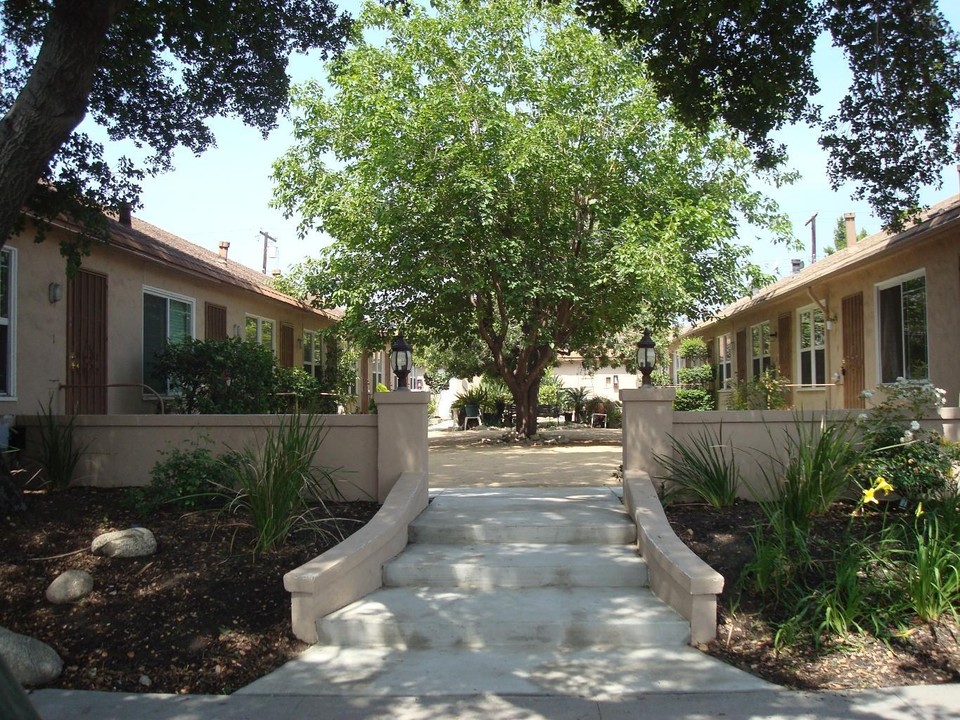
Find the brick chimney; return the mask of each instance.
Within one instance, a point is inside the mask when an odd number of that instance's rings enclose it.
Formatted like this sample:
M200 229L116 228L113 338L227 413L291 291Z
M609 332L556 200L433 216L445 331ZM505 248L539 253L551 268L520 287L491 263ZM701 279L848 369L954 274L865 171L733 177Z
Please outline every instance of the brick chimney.
M848 247L853 246L857 241L857 235L855 223L855 213L849 212L844 214L845 230L845 234Z
M132 227L132 210L131 203L124 201L119 204L118 213L118 219L119 223L127 227Z
M227 241L221 241L219 244L219 257L225 261L228 259L228 251L231 244Z

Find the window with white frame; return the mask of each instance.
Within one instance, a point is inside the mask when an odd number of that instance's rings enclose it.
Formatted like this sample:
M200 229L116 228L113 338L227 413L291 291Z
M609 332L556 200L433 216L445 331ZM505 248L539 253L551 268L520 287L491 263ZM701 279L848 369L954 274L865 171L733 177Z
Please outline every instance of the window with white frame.
M716 346L717 348L717 373L718 389L729 389L733 380L732 371L733 342L730 333L717 338Z
M923 380L929 377L927 336L926 293L925 275L921 272L901 278L878 286L878 330L881 383L893 383L900 377L910 380Z
M154 357L169 344L181 343L194 337L194 299L151 288L143 289L143 361L142 375L144 384L164 395L170 395L173 389L166 378L154 369Z
M821 385L825 383L826 374L825 367L825 320L823 312L818 307L808 307L798 311L798 317L800 381L801 385Z
M770 353L770 326L769 322L765 322L751 327L751 357L752 377L757 378L765 371L772 367L772 363Z
M275 324L273 320L257 316L247 315L245 321L245 336L246 340L262 345L272 351L275 351Z
M306 372L319 380L323 380L324 352L323 342L321 337L318 333L311 331L305 331L303 337L303 367Z
M0 399L11 399L15 398L16 360L16 251L11 248L5 248L0 251Z
M373 354L371 365L372 372L371 383L371 390L375 391L378 386L384 383L384 365L383 352L377 352Z

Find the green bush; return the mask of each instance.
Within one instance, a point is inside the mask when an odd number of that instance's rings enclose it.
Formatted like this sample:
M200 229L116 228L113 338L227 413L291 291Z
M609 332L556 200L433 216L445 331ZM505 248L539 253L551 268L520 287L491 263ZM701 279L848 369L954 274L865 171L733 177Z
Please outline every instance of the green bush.
M678 379L681 384L698 385L704 385L712 382L714 378L714 374L713 367L709 364L704 364L694 367L686 367L678 369Z
M188 340L181 343L168 345L154 357L154 370L168 380L176 390L181 410L186 413L217 414L253 414L270 412L275 406L276 378L274 357L269 349L257 343L237 338L223 340Z
M677 411L709 411L714 409L714 404L712 396L707 390L698 388L681 388L676 390L676 395L673 405L673 409Z
M764 371L759 377L755 377L748 380L736 382L733 386L733 392L730 402L731 410L765 410L782 409L788 407L786 379L781 376L776 369L771 368Z
M708 348L705 341L699 337L689 337L680 341L678 345L677 354L684 359L706 359L708 356Z
M138 488L135 492L135 503L148 510L167 503L186 508L208 507L222 502L222 490L230 486L233 471L239 462L239 455L231 451L218 458L210 450L211 440L202 437L184 448L178 447L160 452L162 459L155 464L151 472L151 484L145 488Z

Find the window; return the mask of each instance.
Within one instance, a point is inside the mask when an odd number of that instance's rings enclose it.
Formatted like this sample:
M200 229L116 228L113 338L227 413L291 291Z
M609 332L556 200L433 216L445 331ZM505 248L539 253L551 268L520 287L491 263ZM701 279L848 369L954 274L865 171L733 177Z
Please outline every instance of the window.
M880 375L881 383L891 383L900 377L910 380L920 380L929 378L927 339L926 301L925 275L918 275L900 280L878 289L878 304Z
M246 340L257 343L266 347L272 351L275 349L274 338L274 329L275 325L273 320L255 316L247 315L245 323L245 336Z
M371 389L375 391L378 386L383 384L384 376L383 352L377 352L373 354L371 366L372 368L372 380Z
M730 333L717 338L717 371L718 389L730 389L732 380L732 358L733 342Z
M323 341L319 335L315 332L305 330L303 338L303 368L306 372L319 380L323 380L324 352Z
M825 321L823 313L819 308L807 308L798 311L799 323L800 375L800 383L804 385L825 384Z
M768 321L751 327L751 355L752 377L757 378L765 371L772 367L770 352L770 325Z
M153 367L153 358L169 343L180 343L193 337L194 300L151 288L145 288L143 295L143 383L164 395L170 395L172 390L166 378L156 372Z
M15 399L16 360L15 344L16 334L16 260L15 249L5 247L0 253L0 399Z

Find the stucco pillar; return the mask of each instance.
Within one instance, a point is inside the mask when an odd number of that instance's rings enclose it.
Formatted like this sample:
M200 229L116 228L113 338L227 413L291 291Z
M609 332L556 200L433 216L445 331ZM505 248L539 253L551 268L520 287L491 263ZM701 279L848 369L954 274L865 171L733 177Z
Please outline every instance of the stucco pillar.
M667 388L647 386L639 389L626 389L620 391L620 398L623 406L622 425L623 467L624 473L634 470L646 471L651 477L661 474L660 466L654 459L655 454L666 455L671 451L671 441L669 436L673 433L673 410L672 405L676 392L675 388Z
M428 392L404 391L374 393L378 418L378 501L382 503L403 472L428 472L428 440L427 431L428 423L427 412L430 396Z

